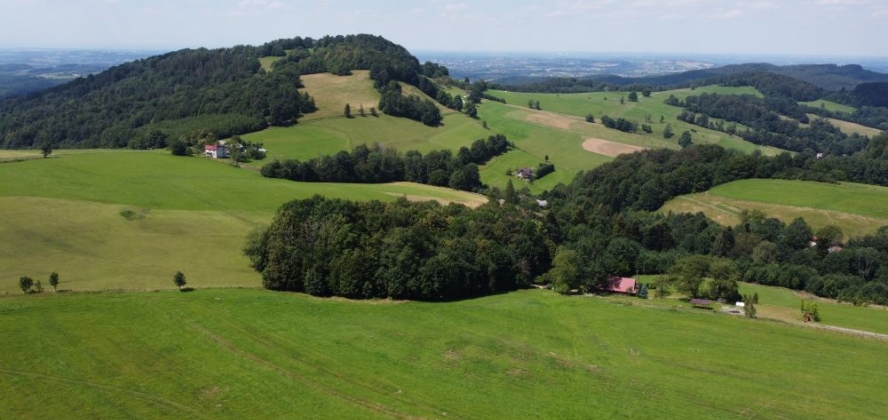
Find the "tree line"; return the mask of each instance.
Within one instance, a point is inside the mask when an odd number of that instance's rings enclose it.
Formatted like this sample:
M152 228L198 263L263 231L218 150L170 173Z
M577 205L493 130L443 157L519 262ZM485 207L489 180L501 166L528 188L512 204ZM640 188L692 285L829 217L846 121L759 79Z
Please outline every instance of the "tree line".
M304 292L317 296L342 296L350 298L381 298L439 300L459 299L509 291L528 286L534 278L549 269L549 244L539 217L516 207L500 207L492 203L473 210L460 205L441 206L436 203L416 203L401 199L393 203L370 202L359 203L318 197L294 201L283 205L269 228L251 233L244 250L254 268L262 274L264 288Z
M829 225L816 231L800 218L787 223L756 212L743 213L739 225L723 227L700 214L654 214L668 199L683 194L705 191L714 186L735 180L755 178L805 179L831 182L839 180L888 184L888 135L881 135L867 150L854 156L817 159L810 155L785 153L774 157L742 153L711 145L694 145L682 150L648 150L617 157L614 161L577 175L570 185L560 185L543 195L549 205L542 211L534 199L511 188L491 190L491 203L473 211L456 205L352 203L317 198L285 204L270 228L250 236L246 252L270 289L303 291L319 295L421 299L450 299L477 296L529 285L553 283L558 291L607 289L611 276L663 274L652 287L658 296L674 287L691 296L736 300L738 280L777 285L862 304L888 302L888 227L875 234L846 240L840 229ZM350 267L371 267L360 272Z
M271 162L261 169L261 174L266 177L308 182L384 183L389 182L408 181L469 191L477 191L482 187L478 166L507 151L511 145L505 136L498 134L474 141L470 147L461 147L455 156L450 150L433 151L424 155L416 151L401 152L391 148L385 149L378 145L371 146L359 145L349 153L344 151L338 153L303 161L292 159Z
M746 140L756 144L771 146L792 151L813 153L820 152L839 155L853 154L862 150L867 146L869 139L856 133L849 136L827 121L819 118L810 122L802 110L800 120L810 125L802 127L799 120L782 118L780 113L774 110L780 108L785 101L759 98L751 95L728 95L703 93L705 94L689 96L682 101L671 95L665 102L670 105L684 107L685 111L678 116L679 120L708 128L742 136ZM721 122L709 119L719 118L734 123L726 127ZM736 124L742 124L747 127L743 132L737 131Z

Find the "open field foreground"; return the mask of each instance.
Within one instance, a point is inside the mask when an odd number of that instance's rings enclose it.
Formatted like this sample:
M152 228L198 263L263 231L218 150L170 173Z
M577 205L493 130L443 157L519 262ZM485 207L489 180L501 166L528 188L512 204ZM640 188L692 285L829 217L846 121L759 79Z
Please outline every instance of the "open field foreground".
M60 273L62 289L78 291L114 289L149 290L174 288L170 278L177 269L183 271L195 287L260 287L260 276L251 270L241 251L246 235L255 228L267 225L279 206L288 201L318 194L346 199L392 201L400 198L464 203L471 206L486 202L486 198L477 194L410 183L376 184L371 185L303 183L263 178L259 174L202 158L175 157L165 153L120 151L103 153L62 153L61 157L0 164L0 234L0 294L19 292L17 278L26 275L45 282L52 271Z
M874 233L882 226L888 225L888 188L851 183L833 184L799 181L775 180L743 180L719 186L705 193L693 194L678 197L666 203L659 211L666 212L702 212L722 225L733 226L739 224L742 210L757 210L788 223L801 216L815 229L828 225L835 225L841 228L846 237L859 236Z
M0 391L15 398L0 399L0 417L7 419L32 418L460 418L585 418L855 418L883 418L888 405L884 398L886 342L772 322L686 309L667 310L583 297L566 298L547 291L527 291L447 304L345 301L255 290L198 290L190 292L70 294L0 298L0 332L6 337L0 357Z

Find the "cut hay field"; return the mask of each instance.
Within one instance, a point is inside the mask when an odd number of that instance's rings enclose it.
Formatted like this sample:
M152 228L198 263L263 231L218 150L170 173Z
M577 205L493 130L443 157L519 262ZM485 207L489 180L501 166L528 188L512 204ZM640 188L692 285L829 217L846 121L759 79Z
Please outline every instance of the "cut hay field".
M315 99L318 110L301 118L299 124L289 127L275 127L263 131L241 136L250 141L263 143L270 158L290 158L303 160L349 150L361 144L377 144L405 151L415 150L425 153L434 150L450 149L454 152L480 138L485 138L494 133L483 129L481 122L456 112L442 108L443 121L440 127L429 127L409 119L392 117L379 112L377 117L371 117L370 109L378 106L380 95L373 87L368 71L354 71L352 76L337 76L330 74L317 74L302 76L305 91L309 92ZM405 85L404 94L425 95L414 88ZM347 118L343 115L345 104L349 104L354 118ZM358 111L362 105L366 114L362 117ZM260 166L271 159L253 165Z
M773 180L744 180L718 186L705 193L685 195L669 201L659 210L663 212L702 212L722 225L734 226L740 222L740 213L744 210L759 210L771 217L775 217L787 223L798 217L803 217L814 229L828 225L835 225L841 228L847 237L873 233L881 226L888 225L888 188L853 183L831 184L801 181Z
M542 110L577 117L577 122L584 122L583 118L590 113L599 121L604 114L613 118L622 117L632 120L639 124L644 123L646 115L651 117L652 134L626 134L615 130L609 130L597 124L587 124L591 126L596 126L601 138L637 145L646 141L646 147L666 147L677 148L677 137L684 131L691 131L695 142L705 144L717 144L746 152L752 152L759 147L738 137L688 124L676 119L683 109L664 104L665 99L672 95L682 99L690 95L698 95L702 93L714 93L738 95L748 94L762 96L756 89L747 87L734 87L708 86L693 90L687 89L655 92L648 98L639 95L639 102L631 102L626 99L622 105L618 99L626 96L626 92L604 92L565 94L548 94L493 91L491 93L506 100L508 104L526 108L529 100L539 100ZM663 139L662 133L667 123L672 125L676 136L669 140ZM769 155L777 154L781 150L763 146L762 152ZM662 125L659 121L661 116L665 119Z
M0 220L0 294L18 292L17 279L25 275L44 280L51 271L59 271L64 289L83 290L119 289L132 290L172 288L171 273L181 269L198 287L260 287L259 276L251 271L240 250L247 232L269 223L279 205L294 199L311 197L316 194L347 199L393 201L399 197L474 205L487 201L484 196L442 188L408 183L380 184L373 185L302 183L264 178L252 171L241 170L204 158L174 157L163 152L121 152L64 154L58 158L0 164L0 211L6 216Z
M881 130L842 120L830 118L823 118L824 119L837 127L843 132L848 135L857 134L863 136L867 136L871 138L877 136L883 132ZM814 114L807 114L810 120L821 118Z
M882 367L886 342L772 322L751 320L703 311L667 310L592 298L562 297L547 291L525 291L448 304L343 301L256 290L199 290L192 292L70 294L0 298L0 334L17 339L5 342L0 357L0 391L17 397L0 399L0 417L5 419L46 418L369 418L540 418L686 418L741 418L878 419L888 408L882 390L888 374Z

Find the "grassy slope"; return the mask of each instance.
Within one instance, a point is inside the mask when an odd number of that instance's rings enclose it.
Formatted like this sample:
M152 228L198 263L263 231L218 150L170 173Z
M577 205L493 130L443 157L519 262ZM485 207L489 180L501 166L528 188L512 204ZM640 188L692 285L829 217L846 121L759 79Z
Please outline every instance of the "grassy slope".
M812 107L822 107L828 110L846 113L852 113L856 111L856 108L849 106L836 103L831 101L825 100L814 100L816 101L804 102L799 102L800 105L804 105Z
M851 135L856 133L862 136L875 137L882 133L882 131L878 129L843 120L828 118L824 119L837 127L846 134ZM810 120L822 118L814 114L807 114Z
M16 292L18 276L26 275L45 280L51 270L61 273L64 288L77 290L118 289L152 289L172 287L171 274L180 269L199 286L259 286L259 276L251 272L240 250L244 238L251 229L269 223L275 210L284 202L317 194L356 200L393 200L400 196L472 203L486 200L479 195L410 183L370 185L297 183L263 178L254 172L236 169L221 163L202 158L181 158L162 153L117 151L110 153L76 153L57 158L0 164L0 211L6 216L0 220L0 293ZM120 214L129 209L142 217L129 221Z
M783 288L744 283L740 283L740 293L747 294L759 293L759 303L756 307L758 316L792 322L801 322L800 300L816 300L823 324L879 333L888 335L888 309L881 307L857 307L850 304L839 304L832 300L817 297Z
M443 124L438 127L430 127L408 119L391 117L381 113L375 118L370 116L370 108L378 106L379 94L373 87L367 71L355 71L352 76L336 76L329 74L306 75L302 77L305 88L315 99L319 110L302 118L297 126L282 128L274 128L244 136L247 140L262 142L272 158L286 158L307 159L351 149L360 144L379 144L404 150L417 150L424 153L434 150L449 149L455 151L493 133L483 129L481 123L458 113L442 111L444 117ZM348 102L355 118L348 119L343 116L343 109ZM406 89L405 94L422 94L412 88ZM359 105L364 107L366 117L359 116Z
M655 92L648 98L639 95L639 102L626 101L621 105L619 101L620 96L626 96L625 92L606 92L567 94L553 94L521 93L496 91L491 94L506 99L507 103L523 107L531 100L539 100L542 109L558 113L583 117L591 112L598 121L604 114L614 118L623 117L639 123L644 123L646 115L652 116L652 134L627 135L602 127L593 134L604 139L638 145L643 141L647 142L646 146L665 147L677 147L677 136L684 131L696 130L692 133L695 143L715 144L748 152L755 151L759 147L738 137L688 124L675 119L681 112L682 108L669 106L662 102L672 94L681 99L691 95L698 95L702 93L743 94L762 95L753 88L709 86L693 90L687 89L659 92ZM665 141L661 135L666 123L672 124L676 137ZM764 154L778 154L780 149L766 147L761 149ZM663 124L658 123L662 115L665 120Z
M830 224L839 226L847 236L857 236L873 233L881 226L888 225L888 213L884 210L888 202L888 188L851 184L836 185L797 181L771 180L746 180L723 185L701 194L692 194L675 198L664 205L660 211L687 212L695 213L702 211L709 217L723 225L735 225L739 223L741 210L760 210L787 223L798 217L802 217L815 229Z
M17 397L0 400L0 417L5 419L122 417L155 418L282 418L298 414L299 418L684 418L690 413L699 418L881 418L888 406L883 397L885 343L780 324L687 310L660 310L613 304L601 299L564 298L547 291L529 291L449 304L351 302L261 291L200 290L192 293L111 294L0 298L0 333L19 338L6 343L0 357L0 391Z

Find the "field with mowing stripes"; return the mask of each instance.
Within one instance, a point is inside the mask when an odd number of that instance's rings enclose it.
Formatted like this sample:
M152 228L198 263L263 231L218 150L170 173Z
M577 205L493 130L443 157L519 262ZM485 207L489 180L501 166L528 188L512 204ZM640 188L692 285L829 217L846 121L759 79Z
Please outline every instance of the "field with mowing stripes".
M888 224L888 188L852 183L830 184L800 181L774 180L743 180L716 187L706 193L694 194L678 197L666 203L660 211L687 212L695 213L701 211L714 220L724 225L734 226L740 222L740 213L744 210L759 210L771 217L775 217L787 223L798 217L803 217L814 229L827 225L838 225L848 237L873 233L880 227Z
M18 338L5 344L0 357L0 391L17 397L0 399L1 418L289 418L685 418L689 413L698 418L881 418L888 406L882 395L886 374L881 365L887 342L685 308L668 310L582 297L565 298L548 291L526 291L448 304L343 301L256 290L199 290L192 292L116 293L8 297L0 299L0 333Z

